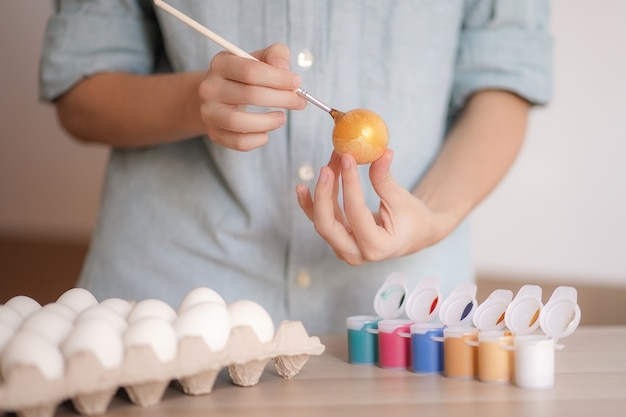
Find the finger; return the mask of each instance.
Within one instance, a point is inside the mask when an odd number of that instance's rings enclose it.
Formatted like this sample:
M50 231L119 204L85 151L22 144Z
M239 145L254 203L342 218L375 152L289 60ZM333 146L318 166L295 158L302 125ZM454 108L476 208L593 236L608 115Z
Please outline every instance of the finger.
M301 79L299 75L283 68L276 66L269 65L268 63L235 56L229 53L222 52L215 57L211 62L211 66L210 70L215 72L226 79L247 84L262 86L278 89L293 91L299 87L301 83Z
M340 180L341 164L341 157L334 151L331 153L331 157L327 166L332 170L334 177L332 198L334 207L335 218L345 224L343 211L339 203Z
M387 149L384 154L370 165L369 175L371 183L375 191L381 200L378 221L382 228L390 233L394 233L395 228L394 223L394 215L392 215L394 207L407 205L399 199L404 196L407 191L396 183L390 172L390 168L393 157L393 151Z
M266 145L269 139L268 135L265 133L239 133L221 129L219 128L211 128L207 133L207 135L212 142L216 144L233 150L246 152Z
M214 75L207 78L200 84L198 92L199 96L203 102L207 103L214 102L236 105L250 105L297 110L303 109L306 105L306 100L292 91L271 88L247 84L235 81L223 79Z
M329 167L325 166L320 171L319 178L314 191L314 224L316 230L334 250L343 253L353 253L358 252L358 248L353 240L351 235L341 221L336 220L333 199L333 191L334 175L332 171Z
M228 82L221 87L217 95L221 102L227 104L240 105L240 104L296 110L302 110L306 105L306 100L292 91L282 90L239 83L232 82Z
M370 210L366 205L360 181L356 162L353 156L346 153L341 157L341 173L343 193L343 202L345 214L348 221L356 238L360 241L374 230L376 230L376 224L373 216Z
M314 220L314 214L313 201L310 192L309 188L299 183L296 187L297 200L299 205L307 217L313 222Z
M274 111L263 113L255 113L243 111L238 109L234 106L220 105L207 105L201 105L201 115L205 123L224 130L241 133L263 133L280 128L285 124L287 119L285 113L281 111Z
M382 156L371 164L369 172L370 180L378 195L382 198L384 194L395 191L398 186L390 172L390 168L393 157L393 150L387 149Z

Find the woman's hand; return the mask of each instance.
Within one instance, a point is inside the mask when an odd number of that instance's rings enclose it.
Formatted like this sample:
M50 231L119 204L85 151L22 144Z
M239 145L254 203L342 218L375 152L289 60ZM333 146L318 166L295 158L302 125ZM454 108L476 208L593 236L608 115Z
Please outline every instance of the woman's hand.
M486 90L473 94L444 143L442 149L429 169L412 192L397 184L389 172L392 156L389 150L370 166L370 182L381 200L378 214L370 212L365 203L354 158L349 155L338 156L333 154L328 166L322 167L313 199L304 184L296 187L299 204L314 224L316 230L334 250L338 257L353 265L397 257L416 252L445 238L490 191L498 184L513 162L523 141L530 103L512 93L498 90ZM342 181L343 207L339 205L339 177Z
M201 104L201 115L207 134L214 143L234 150L247 151L266 145L269 131L277 129L286 123L286 114L281 111L273 111L262 113L247 111L247 106L257 106L295 110L304 108L307 102L293 91L300 87L301 80L299 76L289 70L289 50L284 44L274 44L265 49L252 53L259 61L238 57L228 52L222 52L216 55L211 62L209 70L199 89Z
M358 175L357 165L353 157L347 153L342 156L333 153L328 165L322 168L312 197L307 187L301 184L296 187L299 205L313 223L316 230L333 249L337 257L352 265L358 265L371 261L378 261L398 257L415 252L436 242L441 238L437 215L409 191L398 184L391 175L389 170L393 156L392 151L387 150L383 156L371 164L369 173L371 182L381 200L378 213L372 213L366 205ZM340 178L343 192L343 208L339 204L339 182Z

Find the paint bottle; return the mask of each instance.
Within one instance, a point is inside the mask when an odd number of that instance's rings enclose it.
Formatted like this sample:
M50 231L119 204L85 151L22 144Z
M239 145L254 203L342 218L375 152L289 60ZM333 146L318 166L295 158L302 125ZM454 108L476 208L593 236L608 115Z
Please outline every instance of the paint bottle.
M477 377L479 381L487 383L494 383L507 384L512 382L514 371L514 352L512 348L514 339L511 332L499 330L493 331L480 331L477 336L478 340L469 344L477 347L477 359L478 363L477 372Z
M477 348L468 342L477 341L478 329L470 326L473 314L477 304L476 298L477 286L472 283L464 283L458 285L447 299L442 303L439 315L440 320L445 326L443 330L444 376L451 378L470 379L475 377L477 373Z
M436 340L443 336L443 324L431 322L437 317L441 302L440 283L439 279L435 277L425 277L420 280L415 288L408 296L405 309L407 315L413 322L410 329L411 339L411 368L414 373L441 373L443 369L443 345Z
M577 292L574 287L557 287L543 309L540 314L539 321L543 335L539 334L516 335L514 339L515 359L515 383L518 387L533 389L548 389L553 387L555 378L555 351L565 347L558 343L558 339L569 336L579 325L581 317L581 312L577 302Z
M514 365L514 353L512 348L513 342L513 337L511 332L503 330L505 326L505 312L513 297L512 291L499 289L491 293L484 302L477 307L472 320L479 332L477 336L478 340L469 342L471 346L476 346L478 350L477 355L478 364L477 369L477 377L481 382L494 383L510 383L513 377Z
M375 296L373 302L376 316L366 315L348 317L346 321L348 333L348 361L357 364L378 364L382 367L407 369L407 359L397 360L393 358L395 354L402 358L406 358L409 347L404 347L411 342L407 339L410 330L404 321L395 320L404 313L405 303L408 292L408 276L400 272L393 272L387 277ZM381 330L383 333L381 342Z
M369 315L362 315L360 316L352 316L347 318L348 346L348 359L350 363L357 364L366 364L370 365L378 363L378 334L377 330L380 317Z
M376 312L382 319L378 323L379 363L379 367L387 369L407 369L410 365L410 327L412 321L398 318L404 313L408 292L408 276L400 272L393 272L386 279L375 295L374 302L374 308Z
M442 373L444 361L443 343L438 341L443 338L443 324L433 323L415 323L410 326L411 338L411 368L413 372L423 374L431 374Z
M409 369L411 362L410 328L413 322L407 319L383 319L378 322L379 354L379 367L387 369L400 369L404 370Z

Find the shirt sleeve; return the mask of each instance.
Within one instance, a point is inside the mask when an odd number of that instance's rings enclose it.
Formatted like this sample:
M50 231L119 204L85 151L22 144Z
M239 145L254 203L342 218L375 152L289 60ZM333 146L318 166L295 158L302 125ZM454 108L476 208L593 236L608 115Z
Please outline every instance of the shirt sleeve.
M526 0L522 1L504 0L466 0L465 12L459 44L451 101L452 109L457 110L463 106L470 95L480 90L489 89L500 89L514 92L534 104L545 104L550 100L552 85L552 37L548 32L549 10L548 0Z
M55 1L54 11L48 22L45 32L40 60L39 77L39 95L42 100L53 101L83 79L98 72L111 71L122 71L140 74L151 73L154 68L160 36L158 26L152 9L139 0L65 0Z

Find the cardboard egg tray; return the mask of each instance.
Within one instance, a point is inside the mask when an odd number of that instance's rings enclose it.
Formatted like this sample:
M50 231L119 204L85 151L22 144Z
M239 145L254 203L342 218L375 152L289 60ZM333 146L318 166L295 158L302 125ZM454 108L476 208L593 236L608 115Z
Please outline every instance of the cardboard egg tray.
M119 388L124 388L133 404L145 407L158 404L170 382L177 381L186 395L200 395L210 393L219 372L226 367L233 383L239 386L253 386L257 384L269 360L273 359L278 374L287 379L297 375L311 355L321 355L325 348L318 337L310 337L300 321L282 321L270 343L261 343L250 326L233 327L226 348L219 351L212 351L201 337L195 336L186 337L180 340L176 359L166 363L161 362L150 347L131 347L126 350L122 367L112 370L104 369L93 353L87 351L78 353L67 359L64 378L48 381L34 365L16 365L0 384L0 412L15 412L22 417L52 417L61 402L70 399L79 413L85 415L96 415L105 413L109 404Z

